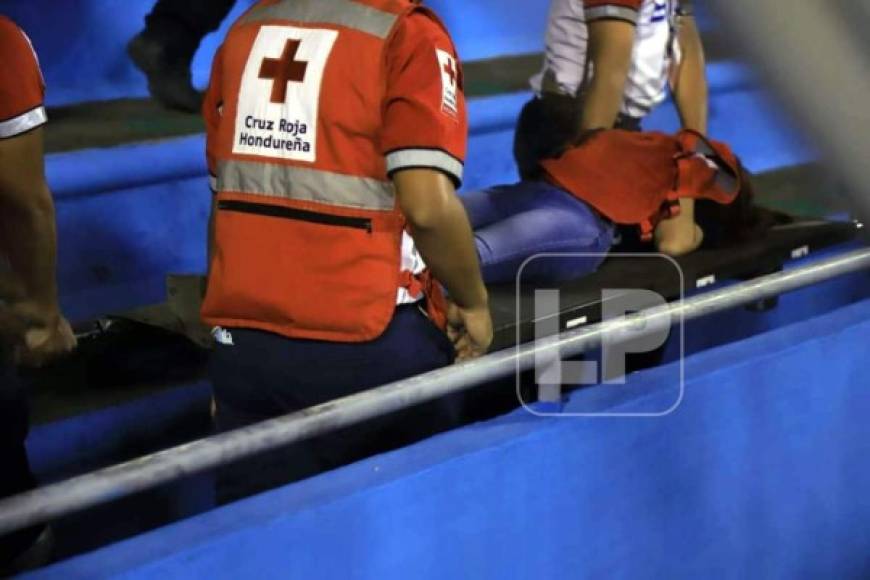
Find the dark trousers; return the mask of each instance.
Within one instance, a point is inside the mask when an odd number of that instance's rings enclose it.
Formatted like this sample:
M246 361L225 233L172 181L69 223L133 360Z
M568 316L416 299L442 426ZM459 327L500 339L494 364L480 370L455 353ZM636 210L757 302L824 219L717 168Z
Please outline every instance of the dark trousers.
M6 362L2 352L0 352L0 498L4 498L33 489L36 482L29 465L25 444L29 429L29 407L24 388L18 378L14 367ZM30 546L36 539L40 532L40 528L23 531L0 537L0 569Z
M158 0L152 11L146 18L146 31L151 35L161 40L181 60L191 59L203 38L208 34L218 29L233 7L236 0Z
M570 144L578 140L582 111L582 98L549 93L545 93L539 97L534 97L523 107L517 124L514 143L514 156L522 180L535 180L541 177L540 160L556 157ZM640 129L640 119L620 115L614 128L636 131Z
M451 343L415 305L398 307L393 320L380 338L366 343L339 343L289 339L269 333L251 330L231 329L232 345L218 344L210 362L210 373L217 405L216 425L219 431L226 431L324 403L451 364L455 356ZM406 445L458 425L462 419L462 396L454 396L379 418L222 469L218 478L218 498L224 502L303 478L384 451Z

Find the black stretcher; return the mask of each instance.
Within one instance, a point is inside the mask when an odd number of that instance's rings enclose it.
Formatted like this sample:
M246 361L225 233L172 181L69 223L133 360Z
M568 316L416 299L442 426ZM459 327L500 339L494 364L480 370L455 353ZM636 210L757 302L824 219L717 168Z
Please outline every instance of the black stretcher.
M776 226L761 239L717 249L702 249L676 260L684 274L682 288L680 277L671 263L660 259L620 256L606 259L597 272L578 280L560 284L559 328L565 330L599 322L602 316L602 289L649 289L671 301L722 281L751 279L781 270L787 263L856 239L863 226L856 222L834 222L818 220L797 220L789 224ZM490 300L495 332L493 350L516 346L518 337L521 344L534 340L534 284L525 284L518 289L517 283L490 287ZM616 248L613 253L618 254L635 248Z
M198 321L203 279L199 276L169 276L169 299L166 303L103 319L79 327L80 346L74 355L47 368L27 373L41 400L36 401L37 420L52 420L83 408L98 408L149 392L191 382L204 376L210 334ZM664 262L642 258L607 259L596 273L575 281L560 284L559 329L574 328L601 321L601 288L647 288L671 300L679 299L682 289L689 293L719 281L748 279L777 271L789 262L855 240L862 226L855 223L805 220L774 228L762 239L717 250L700 250L677 260L685 275L684 289L672 266ZM489 287L495 332L493 350L508 348L534 339L532 289L526 287L519 297L521 316L517 325L517 290L514 284ZM515 407L514 388L502 389L493 387L478 396L479 418ZM643 366L657 364L655 358L638 362Z
M560 295L559 328L563 330L601 321L602 289L648 289L672 301L722 281L751 279L781 270L787 263L856 239L863 226L856 222L841 222L796 219L791 223L775 226L760 239L716 249L701 249L675 260L683 274L682 280L671 262L645 257L655 255L647 248L644 252L629 242L616 248L596 272L577 280L557 284ZM80 329L84 336L101 336L108 322L130 328L138 326L150 327L178 335L185 335L202 345L211 341L209 333L198 322L204 279L200 276L170 276L168 282L170 299L167 303L108 318ZM489 286L491 308L495 332L493 349L498 350L516 345L518 335L521 344L534 339L534 289L554 286L553 284L527 285L521 288L512 283ZM643 256L627 257L626 253L641 253Z

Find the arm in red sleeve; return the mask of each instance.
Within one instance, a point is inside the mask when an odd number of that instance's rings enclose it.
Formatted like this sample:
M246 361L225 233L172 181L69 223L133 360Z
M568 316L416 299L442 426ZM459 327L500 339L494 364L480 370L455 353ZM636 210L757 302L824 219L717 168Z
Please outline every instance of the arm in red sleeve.
M10 300L12 313L27 324L21 341L20 362L31 365L38 365L73 348L75 340L69 325L60 313L56 279L56 237L55 214L52 196L45 179L42 125L47 121L43 105L44 84L35 54L29 40L17 26L7 19L0 17L0 251L9 261L14 285L19 286L21 293Z
M0 16L0 84L0 139L6 139L18 136L45 124L47 120L44 105L44 83L35 53L27 36L10 20Z
M430 168L443 172L457 185L461 182L467 143L467 116L461 68L453 43L440 22L428 11L420 10L407 17L393 38L389 50L387 95L384 110L384 129L382 135L382 151L386 158L389 175L407 168Z
M435 276L447 289L454 304L450 318L452 334L460 359L481 355L492 341L492 326L488 306L488 295L482 279L478 258L468 217L454 189L461 181L467 138L467 120L461 70L452 42L440 22L428 11L420 10L406 18L392 40L389 49L387 97L385 102L382 147L388 170L396 187L397 200L408 221L411 234L424 260Z

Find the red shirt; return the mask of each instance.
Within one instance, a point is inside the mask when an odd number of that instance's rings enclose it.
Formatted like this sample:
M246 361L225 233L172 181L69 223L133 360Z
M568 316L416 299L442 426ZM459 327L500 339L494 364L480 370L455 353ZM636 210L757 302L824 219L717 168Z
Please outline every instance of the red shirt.
M32 130L45 124L47 119L44 107L44 83L36 55L28 38L18 26L6 17L0 16L0 139L12 138Z
M419 11L408 16L397 31L388 51L388 72L383 131L381 135L382 151L386 157L388 173L411 167L424 167L437 169L446 173L458 184L462 179L463 166L467 148L467 115L461 69L454 46L445 29L430 12Z

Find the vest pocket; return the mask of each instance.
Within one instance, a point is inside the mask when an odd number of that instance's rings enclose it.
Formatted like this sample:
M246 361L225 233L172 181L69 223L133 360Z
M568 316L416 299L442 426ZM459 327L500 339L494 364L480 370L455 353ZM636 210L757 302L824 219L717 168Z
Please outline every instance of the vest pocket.
M294 208L273 205L232 200L223 200L218 203L218 211L229 211L292 220L342 227L346 227L365 230L372 234L372 219L357 217L335 215Z
M291 337L347 342L367 341L379 337L392 318L396 302L400 268L401 216L395 212L372 212L339 208L334 211L319 211L296 204L268 204L236 199L222 199L217 203L215 252L203 315L207 322L223 326L257 328Z

